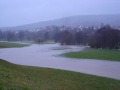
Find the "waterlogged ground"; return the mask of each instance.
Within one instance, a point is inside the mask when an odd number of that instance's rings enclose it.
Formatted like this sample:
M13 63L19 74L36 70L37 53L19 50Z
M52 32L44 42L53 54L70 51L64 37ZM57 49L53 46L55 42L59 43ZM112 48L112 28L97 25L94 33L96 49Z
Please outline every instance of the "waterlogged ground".
M26 47L20 48L10 48L0 49L0 58L16 64L26 65L35 66L46 67L60 69L73 71L85 73L90 74L101 76L117 79L119 79L120 81L120 62L106 61L102 60L82 59L78 59L68 58L57 56L65 52L71 52L83 50L86 47L82 46L61 46L58 44L45 44L43 45L34 45Z

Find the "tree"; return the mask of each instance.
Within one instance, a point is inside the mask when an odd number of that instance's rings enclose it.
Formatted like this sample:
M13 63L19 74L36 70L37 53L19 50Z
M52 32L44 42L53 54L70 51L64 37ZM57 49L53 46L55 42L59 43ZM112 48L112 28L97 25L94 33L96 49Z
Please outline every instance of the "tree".
M72 34L69 34L71 33L67 30L65 30L62 35L61 40L61 45L67 44L65 45L71 45L72 43L71 39L72 41Z
M98 30L96 31L91 40L90 45L91 47L96 48L103 48L114 49L118 49L119 47L119 35L120 31L112 28L111 27L107 25L107 26L102 27Z
M83 32L82 31L78 31L77 33L76 31L76 43L79 44L83 44Z
M44 37L46 42L49 38L49 31L48 31L46 33L45 31Z

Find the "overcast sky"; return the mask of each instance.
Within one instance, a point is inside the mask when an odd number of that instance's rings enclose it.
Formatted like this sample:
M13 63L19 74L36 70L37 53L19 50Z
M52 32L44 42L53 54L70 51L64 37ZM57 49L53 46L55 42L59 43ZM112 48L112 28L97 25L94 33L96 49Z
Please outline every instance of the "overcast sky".
M120 0L0 0L0 27L11 26L15 26L27 24L36 22L43 21L60 18L69 16L78 15L86 15L103 14L120 14Z

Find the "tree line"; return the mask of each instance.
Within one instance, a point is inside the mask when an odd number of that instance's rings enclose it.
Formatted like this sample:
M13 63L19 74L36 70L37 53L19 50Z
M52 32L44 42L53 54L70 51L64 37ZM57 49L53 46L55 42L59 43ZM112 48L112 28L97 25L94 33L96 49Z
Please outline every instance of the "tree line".
M44 42L50 40L52 40L56 42L56 43L60 43L62 45L88 45L93 48L102 48L115 49L119 49L120 47L120 30L116 29L113 28L108 25L97 28L99 27L74 27L58 26L51 26L40 29L32 30L34 31L28 30L12 31L13 30L4 31L0 30L0 40L5 41L34 41L39 43Z
M90 29L86 31L85 29L85 31L83 30L84 31L71 32L67 30L65 30L62 34L60 39L61 45L65 45L63 44L70 45L80 45L80 44L84 45L88 45L92 48L96 48L109 49L119 49L120 47L120 30L116 29L113 28L108 25L104 26L96 30L91 29L93 28L88 28Z
M89 45L93 48L102 48L105 49L103 48L112 49L119 49L120 47L120 30L115 29L111 28L108 24L107 26L102 27L94 33L94 34L91 38Z

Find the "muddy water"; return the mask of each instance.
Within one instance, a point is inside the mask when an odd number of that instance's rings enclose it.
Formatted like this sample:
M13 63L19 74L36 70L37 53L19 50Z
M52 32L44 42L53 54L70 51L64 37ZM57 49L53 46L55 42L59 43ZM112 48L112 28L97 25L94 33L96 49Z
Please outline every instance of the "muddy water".
M46 44L44 45L33 45L28 47L18 48L12 48L0 49L0 58L4 59L10 62L17 64L25 65L36 66L52 68L67 70L79 72L90 74L106 77L117 79L119 79L120 81L120 62L106 61L101 60L83 59L75 59L67 58L58 56L56 56L65 52L71 52L83 50L86 47L80 46L61 46L58 44ZM53 49L60 48L62 47L63 48L68 48L70 49L60 50L55 50Z

